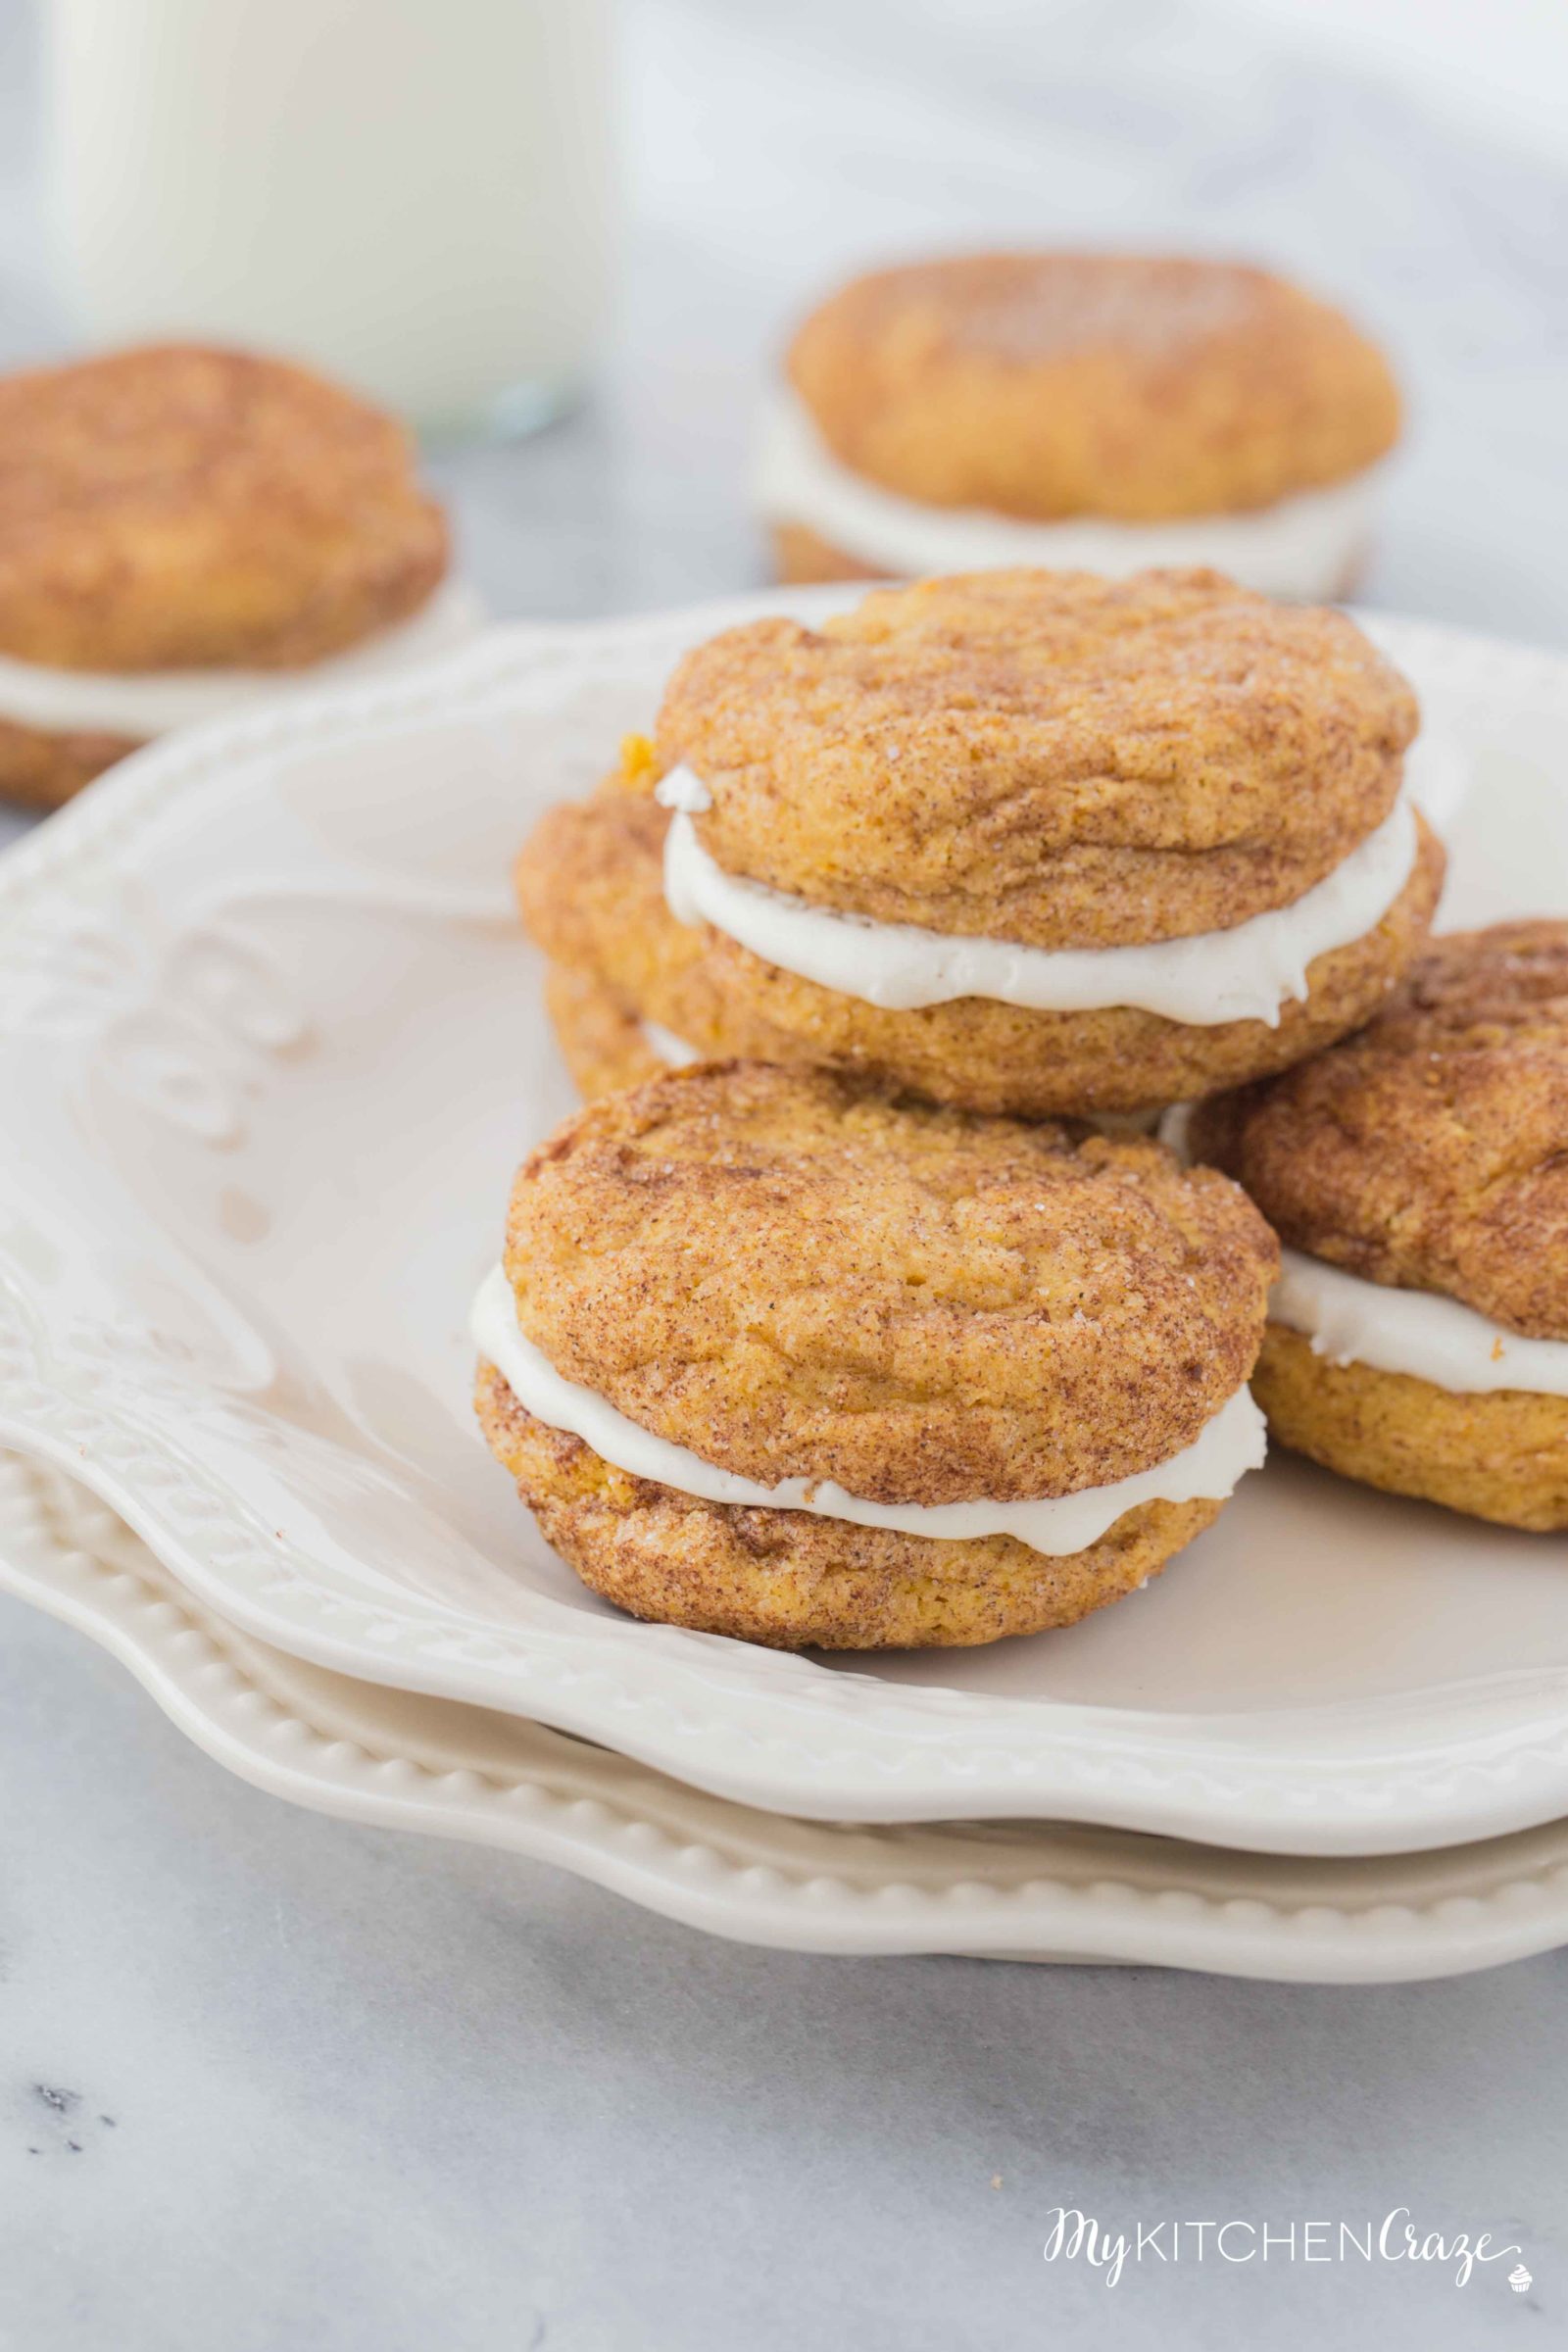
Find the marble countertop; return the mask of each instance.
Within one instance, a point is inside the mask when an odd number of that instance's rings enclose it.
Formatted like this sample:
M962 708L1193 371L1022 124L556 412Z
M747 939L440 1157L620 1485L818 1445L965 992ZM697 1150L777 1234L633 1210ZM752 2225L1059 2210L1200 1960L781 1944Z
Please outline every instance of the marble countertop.
M1568 1957L1543 1959L1462 1982L1368 1991L1256 1985L1153 1972L798 1958L708 1941L538 1866L305 1816L230 1779L176 1735L118 1666L65 1630L8 1602L0 1661L0 2343L45 2352L676 2352L688 2347L1116 2345L1317 2347L1327 2339L1453 2352L1561 2333L1568 2305L1568 2132L1554 2089L1568 2061ZM1541 643L1568 644L1568 468L1563 467L1568 172L1342 55L1292 54L1245 15L1164 0L1028 7L1018 0L640 0L627 11L632 226L622 325L592 405L529 446L437 455L472 569L500 613L582 614L716 595L760 578L760 550L741 503L748 403L781 325L814 287L866 255L1026 234L1253 249L1343 294L1391 339L1413 396L1370 601ZM1485 2274L1461 2290L1433 2267L1147 2265L1117 2285L1040 2258L1048 2211L1064 2201L1129 2228L1179 2219L1353 2222L1406 2205L1424 2228L1520 2238L1537 2277L1527 2301ZM29 17L0 0L0 359L61 346L36 210Z

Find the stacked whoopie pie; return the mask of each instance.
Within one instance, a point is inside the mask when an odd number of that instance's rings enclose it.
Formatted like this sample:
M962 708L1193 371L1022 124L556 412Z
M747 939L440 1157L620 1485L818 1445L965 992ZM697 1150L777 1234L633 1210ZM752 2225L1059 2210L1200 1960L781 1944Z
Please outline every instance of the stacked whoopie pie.
M1211 1519L1259 1450L1260 1416L1248 1389L1278 1272L1277 1242L1232 1166L1191 1165L1130 1127L1173 1102L1240 1087L1246 1102L1374 1016L1425 946L1444 856L1409 800L1402 768L1419 717L1405 683L1344 615L1274 605L1207 571L1099 577L1011 570L882 591L817 631L779 619L726 632L676 669L652 740L634 739L601 792L543 820L517 866L523 915L550 962L550 1000L565 1054L593 1102L529 1157L515 1183L504 1255L475 1303L481 1423L548 1536L589 1585L640 1615L790 1647L968 1642L1068 1623L1139 1585Z
M636 739L595 799L548 814L521 857L516 877L525 921L553 967L549 993L568 1062L589 1094L683 1058L731 1054L850 1070L966 1108L1030 1115L1146 1113L1286 1066L1357 1025L1379 1003L1424 940L1441 885L1443 854L1404 791L1404 758L1419 723L1414 695L1350 619L1335 612L1277 605L1208 572L1152 572L1115 583L1091 575L1013 570L883 589L818 630L773 619L729 631L693 652L670 680L652 746Z
M408 437L393 419L338 386L285 362L207 347L169 344L0 378L0 797L52 808L138 746L176 727L230 713L301 685L355 681L416 662L473 634L481 616L469 591L451 580L445 515L418 482Z

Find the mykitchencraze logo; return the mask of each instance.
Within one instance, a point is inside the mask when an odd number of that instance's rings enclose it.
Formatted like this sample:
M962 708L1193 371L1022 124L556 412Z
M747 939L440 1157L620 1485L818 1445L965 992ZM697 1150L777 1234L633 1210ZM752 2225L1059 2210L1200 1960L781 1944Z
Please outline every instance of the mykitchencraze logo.
M1230 2264L1412 2264L1446 2269L1457 2288L1468 2285L1479 2267L1519 2256L1518 2244L1495 2245L1491 2232L1419 2230L1407 2207L1396 2207L1379 2221L1306 2221L1278 2224L1244 2219L1165 2221L1113 2229L1077 2209L1058 2206L1048 2214L1049 2230L1043 2248L1045 2262L1082 2262L1101 2274L1106 2286L1116 2287L1129 2265ZM1523 2295L1534 2281L1521 2262L1507 2277L1508 2286Z

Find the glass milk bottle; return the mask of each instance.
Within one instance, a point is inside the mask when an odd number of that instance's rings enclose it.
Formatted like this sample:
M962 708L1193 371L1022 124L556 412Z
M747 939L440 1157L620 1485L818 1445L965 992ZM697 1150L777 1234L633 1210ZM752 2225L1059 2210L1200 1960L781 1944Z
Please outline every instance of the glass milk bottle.
M609 0L50 0L55 211L69 291L84 330L101 345L172 337L235 344L312 362L435 432L527 427L566 405L586 370L607 311L614 210Z

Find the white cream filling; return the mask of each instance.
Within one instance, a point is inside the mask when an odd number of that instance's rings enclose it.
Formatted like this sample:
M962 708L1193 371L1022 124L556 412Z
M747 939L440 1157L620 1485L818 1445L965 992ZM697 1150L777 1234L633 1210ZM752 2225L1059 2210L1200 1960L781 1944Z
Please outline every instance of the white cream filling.
M828 449L806 406L788 386L777 389L764 410L754 480L755 501L767 521L805 525L842 552L890 576L918 576L996 567L1039 565L1120 576L1150 565L1212 565L1249 588L1281 597L1319 600L1341 595L1370 524L1377 467L1321 490L1291 497L1267 508L1145 524L1090 517L1031 522L983 509L947 509L919 503L888 491L843 465Z
M657 797L673 811L664 850L664 889L670 911L684 924L708 922L765 961L846 996L888 1009L910 1009L976 996L1034 1010L1076 1011L1131 1006L1197 1027L1253 1018L1277 1027L1283 1003L1307 998L1307 968L1315 958L1363 937L1380 922L1408 881L1418 846L1413 812L1402 795L1386 820L1330 873L1291 905L1256 915L1225 931L1135 946L1055 951L976 937L957 937L841 912L723 871L698 840L691 814L710 805L706 786L683 766L662 780Z
M1450 1298L1378 1284L1289 1248L1282 1251L1282 1273L1270 1297L1269 1318L1308 1339L1313 1352L1340 1366L1355 1361L1386 1372L1410 1375L1459 1395L1508 1390L1568 1396L1568 1341L1521 1337Z
M448 581L410 618L346 651L296 668L262 670L227 667L125 673L100 673L40 665L0 655L0 716L18 724L52 732L100 731L143 741L307 689L352 685L377 678L453 650L475 636L487 618L477 592L462 581Z
M470 1316L470 1332L478 1352L498 1369L519 1403L544 1424L570 1432L615 1468L714 1503L803 1511L858 1525L953 1542L1004 1534L1050 1557L1074 1554L1100 1540L1124 1513L1148 1502L1226 1498L1246 1472L1262 1464L1266 1443L1263 1419L1245 1385L1215 1413L1192 1445L1160 1464L1112 1484L1050 1498L1011 1502L981 1499L941 1505L883 1504L857 1497L830 1481L794 1476L769 1487L714 1466L696 1453L643 1429L590 1390L565 1380L518 1329L512 1288L499 1265L482 1283Z
M686 1067L704 1058L700 1051L660 1023L644 1017L639 1024L644 1041L656 1056L671 1068Z

